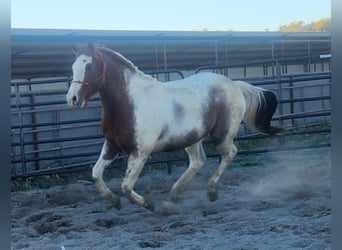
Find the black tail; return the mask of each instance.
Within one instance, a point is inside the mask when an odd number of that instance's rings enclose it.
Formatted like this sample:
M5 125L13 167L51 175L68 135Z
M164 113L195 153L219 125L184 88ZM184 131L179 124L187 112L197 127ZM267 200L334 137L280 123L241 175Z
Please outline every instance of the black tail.
M284 128L271 126L271 119L274 114L277 107L278 103L276 95L272 92L252 85L246 82L242 81L235 81L242 91L246 101L246 111L245 115L244 120L248 127L270 135L280 135L284 132Z
M285 130L284 128L280 127L275 127L271 126L271 120L276 110L278 103L276 95L272 92L271 91L263 90L262 94L264 98L261 98L261 102L256 114L255 119L255 127L260 131L267 134L272 135L278 135L282 134Z

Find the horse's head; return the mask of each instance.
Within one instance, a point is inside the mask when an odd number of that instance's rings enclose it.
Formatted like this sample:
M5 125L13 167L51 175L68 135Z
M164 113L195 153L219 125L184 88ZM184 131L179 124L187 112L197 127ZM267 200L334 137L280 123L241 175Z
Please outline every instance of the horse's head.
M73 47L75 56L76 54L76 59L72 66L73 78L70 85L68 92L66 96L67 102L70 108L81 107L85 107L88 101L94 94L98 92L103 85L105 80L106 69L106 65L103 60L101 52L96 48L90 44L88 46L77 48L79 47Z

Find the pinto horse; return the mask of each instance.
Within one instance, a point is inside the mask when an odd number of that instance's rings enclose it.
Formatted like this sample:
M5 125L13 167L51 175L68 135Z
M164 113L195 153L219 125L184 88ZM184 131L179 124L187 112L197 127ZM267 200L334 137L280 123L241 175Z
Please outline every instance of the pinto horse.
M88 100L98 91L103 106L102 123L102 129L105 139L100 156L92 170L92 176L102 196L110 200L117 209L121 208L119 197L110 191L103 179L103 171L116 157L120 153L126 153L128 157L127 167L121 187L124 194L134 203L143 207L153 210L153 204L135 191L134 186L149 155L154 152L167 151L184 148L189 158L189 167L173 185L171 191L171 198L176 198L186 182L190 180L207 159L202 144L202 139L209 134L221 158L218 168L209 180L207 193L210 200L214 202L217 198L217 184L222 174L238 151L233 141L237 134L240 125L243 120L250 128L272 135L280 134L283 129L269 125L277 106L277 97L271 92L251 85L242 81L233 81L222 75L211 73L199 73L185 79L163 83L143 73L130 61L118 53L107 48L89 45L73 49L77 60L72 64L73 78L66 97L68 105L72 108L79 107L86 107Z

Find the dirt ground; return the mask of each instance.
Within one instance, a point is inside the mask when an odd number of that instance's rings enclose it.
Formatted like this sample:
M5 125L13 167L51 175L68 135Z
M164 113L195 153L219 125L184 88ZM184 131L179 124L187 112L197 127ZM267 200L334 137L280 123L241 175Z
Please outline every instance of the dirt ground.
M331 249L331 234L330 221L331 217L330 148L261 154L249 157L247 163L243 156L237 157L232 165L223 175L219 185L219 199L211 203L206 196L206 186L210 176L218 163L217 159L209 159L206 164L187 186L177 203L168 202L170 188L186 167L176 167L170 176L165 170L155 170L144 173L137 182L136 191L150 198L154 203L156 210L152 212L130 203L126 197L121 196L122 210L117 210L111 207L109 202L102 199L92 181L80 180L67 185L21 192L12 192L11 198L12 204L12 249L42 249L46 250L59 249L90 249L94 250L115 249L229 249L243 250L260 249ZM121 178L117 177L107 181L111 189L121 194L120 190Z

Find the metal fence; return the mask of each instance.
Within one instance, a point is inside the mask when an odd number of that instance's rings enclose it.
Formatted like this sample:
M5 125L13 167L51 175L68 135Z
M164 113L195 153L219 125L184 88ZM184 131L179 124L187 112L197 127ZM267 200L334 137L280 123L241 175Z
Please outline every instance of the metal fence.
M12 81L11 103L12 119L12 152L11 156L12 178L32 176L71 171L79 171L87 168L97 160L103 141L100 127L101 105L98 97L93 98L89 103L87 110L71 110L66 106L65 96L70 78L64 78L31 80L27 81ZM279 100L279 107L273 121L290 129L287 135L295 134L294 128L307 127L314 124L330 122L330 89L331 83L330 58L294 58L281 60L259 61L241 65L227 65L200 67L195 73L203 71L211 71L231 76L230 72L239 69L244 73L239 78L277 93ZM184 77L181 71L175 70L162 70L164 71L146 72L162 81L174 79L180 79ZM242 125L239 132L237 141L265 138L264 135L254 133ZM296 74L288 74L287 69L291 63L301 64L305 69L306 73ZM176 161L184 158L168 157L162 160L158 157L154 157L148 161L154 163ZM249 76L249 69L261 69L263 73L272 72L267 76ZM321 129L306 129L304 133L330 133L329 127ZM259 148L251 150L243 150L239 153L265 152L271 149ZM327 143L320 146L328 146Z

